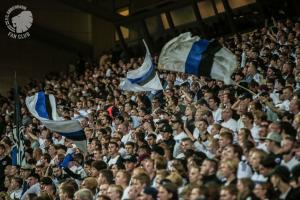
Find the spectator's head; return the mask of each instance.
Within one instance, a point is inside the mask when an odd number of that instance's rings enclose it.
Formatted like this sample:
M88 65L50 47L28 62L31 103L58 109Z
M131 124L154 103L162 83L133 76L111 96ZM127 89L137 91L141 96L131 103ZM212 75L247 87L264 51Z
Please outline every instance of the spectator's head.
M118 143L114 142L109 142L108 149L108 153L109 155L114 157L115 156L119 154L118 151L119 151L119 147Z
M269 152L276 153L277 149L281 147L281 143L282 139L281 135L275 132L271 132L267 135L266 140L266 145Z
M228 131L220 133L219 144L220 148L223 148L230 144L232 144L233 140L233 136L231 132L226 132Z
M199 167L195 165L191 167L190 168L188 172L189 182L193 184L196 184L198 180L199 181L201 178L201 168L199 168Z
M122 186L123 188L129 185L130 180L131 176L129 172L125 170L118 170L118 172L116 174L115 180L115 184L118 185Z
M137 160L136 156L132 155L128 155L130 156L126 156L124 159L124 163L126 171L132 172L133 170L137 165Z
M32 175L31 173L27 179L27 182L29 186L30 187L39 182L40 176L38 174L34 173L32 173Z
M97 178L99 176L99 172L102 170L107 168L107 164L103 161L101 160L97 160L92 162L91 171L91 176Z
M93 200L93 195L91 191L87 189L81 189L77 191L74 195L76 200Z
M123 192L123 188L121 186L112 184L110 185L109 186L107 192L107 197L108 195L111 199L120 200L122 198Z
M230 185L229 186L225 186L221 188L220 193L220 200L228 200L237 199L237 190L234 186Z
M158 198L161 200L173 200L178 199L178 195L177 186L175 184L171 183L164 183L166 184L161 184L161 185L158 189Z
M279 165L277 166L276 166L270 176L271 180L270 178L272 184L274 188L281 188L282 184L289 185L290 179L290 172L288 168L285 166Z
M157 198L157 193L158 193L157 189L156 189L152 187L145 187L141 193L140 194L138 198L140 199L147 200L156 200Z
M143 187L144 189L145 187L150 185L150 180L149 176L146 173L142 173L132 177L131 181L131 185L134 186L138 194L142 191Z
M218 169L218 165L217 161L212 159L206 158L203 162L201 166L201 170L200 171L201 175L205 177L206 176L208 176L216 174L216 173Z
M98 184L99 185L107 183L108 184L112 184L113 182L113 174L111 170L107 169L103 169L99 172L99 176L97 180Z
M238 166L238 162L232 159L226 159L221 161L219 169L221 174L222 174L222 176L226 178L226 179L231 178L231 177L236 175L237 170Z
M10 189L12 190L16 190L22 187L23 183L23 179L19 177L16 176L11 179Z
M69 200L74 199L74 194L76 191L74 187L75 186L70 185L72 184L62 183L59 188L59 198L62 200Z
M93 194L94 195L96 194L97 190L98 183L97 182L96 178L92 177L88 177L86 178L85 178L81 184L81 188L89 189Z

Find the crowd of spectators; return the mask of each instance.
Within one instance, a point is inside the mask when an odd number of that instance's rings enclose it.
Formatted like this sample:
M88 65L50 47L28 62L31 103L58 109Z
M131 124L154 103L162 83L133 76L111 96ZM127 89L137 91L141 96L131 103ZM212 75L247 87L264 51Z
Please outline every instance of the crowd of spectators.
M277 199L300 199L300 23L289 19L275 22L274 26L266 27L241 35L236 35L232 38L219 38L219 42L235 53L239 62L237 71L232 75L232 79L244 89L236 85L226 85L222 82L205 77L197 77L186 74L158 70L164 91L134 93L119 90L120 78L125 76L127 71L138 67L143 63L143 58L133 58L129 60L114 60L111 55L103 55L97 64L85 63L80 68L49 77L42 81L33 81L20 90L22 123L24 127L25 149L25 161L20 165L12 164L11 158L14 106L13 97L1 98L0 107L1 111L0 124L1 141L0 146L0 197L4 199L79 200L133 200L220 199L224 200ZM47 129L27 111L24 98L41 90L55 95L59 114L66 119L79 119L88 141L86 151L78 148L68 139ZM71 160L66 162L66 156L71 156ZM154 56L153 60L156 64L158 58Z

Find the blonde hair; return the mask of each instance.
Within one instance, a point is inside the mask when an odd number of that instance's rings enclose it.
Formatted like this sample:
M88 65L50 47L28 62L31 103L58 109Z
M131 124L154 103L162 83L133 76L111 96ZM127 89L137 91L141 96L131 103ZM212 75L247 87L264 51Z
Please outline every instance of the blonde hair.
M179 173L175 172L171 172L171 174L165 178L168 179L178 187L181 187L183 183L183 179L181 175Z
M238 166L238 162L236 160L232 159L226 159L225 161L225 159L221 161L221 166L223 164L227 166L227 167L233 171L237 171Z

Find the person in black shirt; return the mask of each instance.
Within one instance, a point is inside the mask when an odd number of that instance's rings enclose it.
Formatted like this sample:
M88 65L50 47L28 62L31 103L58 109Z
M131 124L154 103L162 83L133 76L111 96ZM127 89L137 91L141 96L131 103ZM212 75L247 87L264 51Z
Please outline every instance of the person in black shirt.
M158 131L161 133L163 142L169 147L172 152L173 150L173 149L175 145L176 142L175 141L173 138L172 134L173 132L172 127L168 124L164 124L164 126Z
M288 168L284 166L280 165L281 166L276 166L270 176L271 180L271 182L274 188L279 191L280 194L278 199L283 200L295 200L300 198L300 189L298 188L292 188L289 183L290 183L290 172Z
M7 155L5 153L5 146L4 144L0 144L0 180L4 180L5 178L5 176L4 171L7 165L11 165L12 163L12 162L11 158ZM0 192L5 190L4 185L4 181L0 181Z

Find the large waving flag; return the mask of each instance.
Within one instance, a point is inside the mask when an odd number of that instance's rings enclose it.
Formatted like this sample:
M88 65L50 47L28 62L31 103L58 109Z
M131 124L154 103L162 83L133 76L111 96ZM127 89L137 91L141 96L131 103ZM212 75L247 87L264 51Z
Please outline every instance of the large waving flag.
M173 39L166 43L162 50L159 58L158 67L161 69L180 72L191 74L198 76L203 76L210 77L213 79L222 80L226 84L231 84L231 76L237 66L236 56L232 52L226 48L221 46L216 40L209 41L204 39L201 39L197 36L192 37L191 32L186 32Z
M26 97L26 104L28 109L32 115L42 122L44 126L54 132L56 132L65 137L71 140L82 150L86 151L86 137L83 128L78 120L64 120L57 115L55 97L51 94L47 95L43 92L39 92L34 95L30 97Z
M147 44L143 40L146 49L146 53L144 61L141 67L138 68L127 72L126 78L122 79L120 85L120 89L128 91L140 92L141 91L153 91L162 90L163 88L161 84L160 80L156 72L155 71L155 66L153 65L151 57Z

